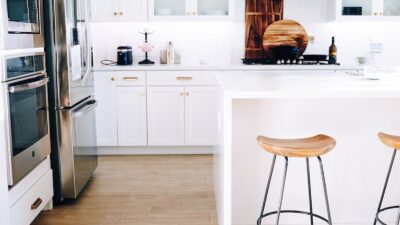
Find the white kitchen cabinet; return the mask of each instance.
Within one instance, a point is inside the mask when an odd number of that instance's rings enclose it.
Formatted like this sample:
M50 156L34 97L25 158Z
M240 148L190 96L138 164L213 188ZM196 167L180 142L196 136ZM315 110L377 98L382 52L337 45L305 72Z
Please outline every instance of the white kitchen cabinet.
M185 99L184 92L184 87L170 86L172 87L148 87L147 90L148 134L148 146L183 146L184 144L185 123L184 110L184 103Z
M146 95L146 87L117 87L118 114L118 146L147 146L147 128Z
M385 21L400 20L400 1L396 0L340 0L338 1L330 1L329 10L333 12L332 19L338 21Z
M205 86L194 86L192 87L185 87L185 145L196 146L209 145L213 145L217 144L218 118L218 108L217 104L218 94L218 87L212 86L209 87Z
M234 11L234 0L149 0L148 10L149 20L153 21L157 21L190 20L230 20Z
M118 0L91 0L91 20L94 21L116 21L118 17L117 18L118 6Z
M391 16L389 17L396 16L400 16L400 1L398 0L383 0L383 7L382 5L383 11L383 15L386 16Z
M95 72L95 93L98 104L96 114L97 140L98 146L130 147L155 146L211 146L216 144L218 120L217 104L218 94L218 85L215 75L209 71L105 71L103 72Z
M92 21L97 22L113 22L124 21L128 22L145 21L147 20L147 0L92 0L91 5L91 9Z
M95 72L95 97L98 102L98 106L96 110L96 122L97 144L99 146L118 146L117 125L117 107L116 78L115 73L111 72Z

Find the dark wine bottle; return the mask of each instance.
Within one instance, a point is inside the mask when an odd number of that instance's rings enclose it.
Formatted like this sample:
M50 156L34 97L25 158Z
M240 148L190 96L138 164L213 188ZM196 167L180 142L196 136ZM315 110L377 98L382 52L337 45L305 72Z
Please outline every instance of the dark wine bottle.
M329 48L329 64L336 64L337 62L337 48L335 44L335 37L332 37L332 43L330 47Z

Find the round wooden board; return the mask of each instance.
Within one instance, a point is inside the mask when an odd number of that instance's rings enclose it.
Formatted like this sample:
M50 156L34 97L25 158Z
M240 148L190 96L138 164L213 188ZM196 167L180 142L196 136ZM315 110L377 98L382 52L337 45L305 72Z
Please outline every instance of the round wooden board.
M265 52L268 56L273 57L271 50L272 49L279 46L291 46L299 49L296 59L303 54L307 47L308 41L308 36L303 26L299 23L293 20L281 20L271 24L264 33L263 40L263 47Z

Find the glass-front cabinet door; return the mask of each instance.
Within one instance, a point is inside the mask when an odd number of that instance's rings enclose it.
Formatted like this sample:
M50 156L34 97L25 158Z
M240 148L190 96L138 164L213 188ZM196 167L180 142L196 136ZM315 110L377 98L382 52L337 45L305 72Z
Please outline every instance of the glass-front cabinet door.
M186 15L188 10L187 4L187 0L151 0L150 3L149 7L149 11L150 15L157 18L157 17L161 18L166 17L181 17Z
M229 15L229 0L197 0L197 15L206 16L225 16Z
M228 18L232 12L233 4L233 0L149 0L149 19L159 21L182 20L201 20L208 19L223 20Z
M376 0L343 0L342 3L342 7L341 12L342 16L370 16L374 15L375 11L374 9L375 3Z
M340 12L340 16L343 19L352 21L363 20L371 20L375 21L380 18L384 20L398 20L400 13L400 0L341 0L340 9L339 7Z
M383 0L383 15L386 16L400 16L400 0Z

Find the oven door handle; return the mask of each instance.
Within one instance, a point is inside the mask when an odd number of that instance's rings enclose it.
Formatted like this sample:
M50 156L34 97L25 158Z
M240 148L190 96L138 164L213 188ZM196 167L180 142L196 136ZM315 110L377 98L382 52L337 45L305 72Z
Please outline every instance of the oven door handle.
M20 92L37 88L45 85L49 82L49 78L45 77L47 78L45 78L41 80L29 83L13 86L9 87L9 92L12 93L16 93Z
M95 100L91 102L84 107L80 110L76 112L73 112L73 118L76 118L84 116L96 108L98 104Z

